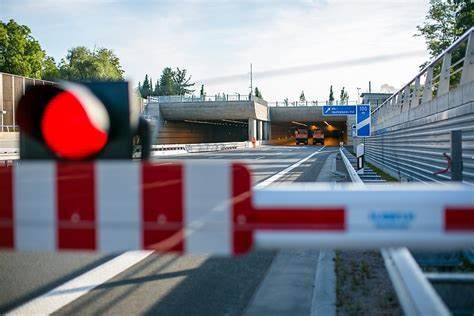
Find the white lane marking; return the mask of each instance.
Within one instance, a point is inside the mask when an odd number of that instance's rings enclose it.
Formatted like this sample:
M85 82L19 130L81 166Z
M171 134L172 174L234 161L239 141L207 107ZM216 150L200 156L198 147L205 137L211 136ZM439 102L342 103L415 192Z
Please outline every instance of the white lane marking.
M267 186L274 182L292 170L311 158L320 152L326 147L324 146L319 149L306 157L302 159L290 166L274 175L254 186L254 188L259 189Z
M81 275L51 290L44 294L39 296L11 311L7 314L18 315L43 314L50 314L58 310L77 299L88 292L104 283L143 260L153 253L153 251L127 251L119 256L93 269L88 271ZM293 165L281 171L274 176L266 180L267 185L274 181L313 156L325 148L323 147L317 151L299 161ZM253 188L257 188L258 184Z
M128 251L117 257L67 282L32 300L9 312L7 315L44 315L53 313L83 295L129 268L133 265L138 263L153 253L153 251Z

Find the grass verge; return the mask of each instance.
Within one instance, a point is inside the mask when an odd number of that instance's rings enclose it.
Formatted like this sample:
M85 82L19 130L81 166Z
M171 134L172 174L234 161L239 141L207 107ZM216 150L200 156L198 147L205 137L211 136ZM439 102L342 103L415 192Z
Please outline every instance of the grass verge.
M398 179L386 173L372 164L367 162L364 163L369 167L378 175L384 180L388 182L399 182Z

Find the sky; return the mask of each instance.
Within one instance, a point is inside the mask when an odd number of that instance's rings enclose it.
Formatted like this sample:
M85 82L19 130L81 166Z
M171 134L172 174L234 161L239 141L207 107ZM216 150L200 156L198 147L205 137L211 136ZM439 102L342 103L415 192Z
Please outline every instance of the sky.
M28 26L45 51L57 61L66 56L67 50L74 46L103 47L112 49L120 59L126 78L136 85L147 73L156 81L165 66L185 68L196 83L196 95L203 83L208 96L221 92L248 94L250 85L249 74L250 62L253 66L253 83L268 101L296 100L303 90L307 100L327 101L330 84L334 86L335 95L338 99L340 88L348 89L350 100L356 100L358 88L363 92L368 90L368 82L372 81L372 91L378 91L384 83L398 89L416 75L419 65L428 59L424 38L415 36L416 26L422 23L428 9L428 0L262 0L258 1L202 0L147 1L141 0L0 0L0 20L5 21L11 19Z

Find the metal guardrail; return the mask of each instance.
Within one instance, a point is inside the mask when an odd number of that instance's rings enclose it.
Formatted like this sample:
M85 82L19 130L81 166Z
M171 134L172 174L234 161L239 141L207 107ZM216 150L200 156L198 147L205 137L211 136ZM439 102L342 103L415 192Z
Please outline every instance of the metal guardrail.
M406 315L450 315L449 310L434 289L424 274L407 248L389 248L380 250L382 255L389 275L403 309Z
M434 174L439 170L446 168L447 163L443 153L450 153L450 132L454 130L462 130L463 180L468 183L474 183L474 112L472 107L474 84L474 28L471 28L445 51L432 61L406 85L399 90L372 112L373 136L364 140L366 151L366 159L399 179L409 181L443 181L450 180L450 173ZM455 54L459 59L452 64L451 60ZM434 76L435 70L440 72L438 76ZM422 85L422 77L426 78Z
M214 102L225 101L223 102L232 101L250 101L251 97L247 94L219 94L217 95L210 95L198 96L190 95L192 96L183 95L161 96L150 96L147 98L148 102L168 103L181 102L179 103L186 102ZM254 96L251 98L255 98Z
M399 248L389 248L381 249L381 254L384 260L386 268L405 314L410 315L450 315L448 308L434 289L407 248L403 247ZM356 183L364 184L347 157L344 153L344 149L340 147L340 153L352 181Z
M211 102L229 102L230 105L233 102L249 102L254 101L260 104L267 105L267 101L266 101L261 98L244 94L224 94L220 95L208 96L209 95L201 96L193 96L195 95L188 96L184 95L166 96L149 96L147 99L147 104L158 103L188 103Z
M276 101L268 102L268 106L271 107L297 107L316 106L320 106L320 107L328 105L338 106L339 105L356 105L361 103L362 102L356 100L343 102L335 101L331 102L327 100L325 101L320 101L316 100L314 101L280 101Z
M340 154L342 158L347 171L348 171L350 177L352 182L354 183L358 183L362 184L363 182L350 162L346 155L344 154L343 149L341 146L339 149Z
M464 84L474 80L474 27L472 27L427 65L411 80L379 106L372 110L372 114L375 121L382 117L387 117L387 111L392 111L396 112L397 108L415 107L421 104L432 100L434 96L439 96L449 92L451 87ZM453 52L457 49L463 48L464 43L465 47L464 56L452 63L452 58ZM451 81L458 78L452 78L461 71L460 80L453 85Z

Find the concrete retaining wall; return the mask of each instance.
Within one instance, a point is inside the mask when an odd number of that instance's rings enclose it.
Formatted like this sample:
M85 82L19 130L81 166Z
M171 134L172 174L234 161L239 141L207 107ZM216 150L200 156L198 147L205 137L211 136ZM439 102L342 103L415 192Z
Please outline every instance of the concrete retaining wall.
M161 111L161 115L164 120L178 121L181 120L220 120L224 119L235 120L247 120L251 118L268 121L268 113L267 106L254 101L214 101L212 102L183 102L161 103L159 106ZM148 107L157 107L157 103L150 103Z
M322 107L318 106L299 106L297 107L269 107L270 119L273 122L287 122L296 121L300 122L319 121L345 122L347 117L339 116L322 116Z
M450 130L462 130L463 162L464 166L463 175L466 182L474 183L474 82L470 82L454 89L447 93L438 97L431 101L415 106L388 105L387 114L376 117L373 121L373 136L365 140L367 160L391 175L400 179L410 181L444 181L450 179L450 172L438 175L432 174L436 171L446 169L447 163L443 156L443 152L450 153Z
M243 141L247 141L247 126L245 125L240 126L218 125L211 125L194 123L190 123L179 121L166 121L161 123L157 135L156 144L179 144L202 143L228 142Z

